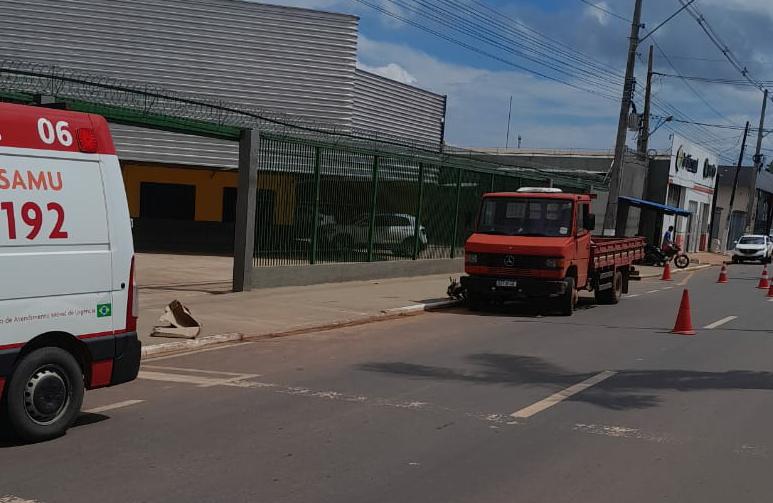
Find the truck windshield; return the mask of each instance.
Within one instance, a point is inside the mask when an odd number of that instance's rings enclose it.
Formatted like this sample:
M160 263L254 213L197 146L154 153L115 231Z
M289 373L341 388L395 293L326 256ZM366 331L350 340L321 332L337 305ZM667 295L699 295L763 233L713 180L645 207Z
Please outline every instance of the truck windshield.
M478 233L487 234L517 236L544 236L551 237L568 236L572 228L572 201L543 198L510 198L492 197L486 199L482 207L477 230Z

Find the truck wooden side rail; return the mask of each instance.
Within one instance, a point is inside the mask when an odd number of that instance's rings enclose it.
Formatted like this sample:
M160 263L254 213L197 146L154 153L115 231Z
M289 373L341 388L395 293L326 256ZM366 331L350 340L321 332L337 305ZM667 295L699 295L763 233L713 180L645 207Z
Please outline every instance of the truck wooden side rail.
M640 237L625 238L603 237L592 236L591 241L591 249L592 265L594 269L600 269L612 266L623 266L632 264L637 261L643 259L644 255L644 247L646 243L646 238Z

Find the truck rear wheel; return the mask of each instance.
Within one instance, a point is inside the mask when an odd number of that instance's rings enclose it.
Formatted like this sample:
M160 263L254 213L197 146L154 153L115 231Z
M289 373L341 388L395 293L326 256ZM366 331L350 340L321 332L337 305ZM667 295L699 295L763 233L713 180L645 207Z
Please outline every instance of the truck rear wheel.
M577 303L578 295L575 285L575 281L573 277L567 277L564 281L566 285L564 294L557 298L557 305L560 315L565 316L571 316L575 309Z
M612 280L611 287L603 290L596 289L596 301L600 304L617 304L622 296L623 284L623 274L619 270L614 273Z
M81 368L71 354L57 347L49 347L36 350L24 357L12 375L5 392L5 402L8 421L12 429L20 439L27 441L42 441L63 435L75 420L80 410L84 394L84 378Z

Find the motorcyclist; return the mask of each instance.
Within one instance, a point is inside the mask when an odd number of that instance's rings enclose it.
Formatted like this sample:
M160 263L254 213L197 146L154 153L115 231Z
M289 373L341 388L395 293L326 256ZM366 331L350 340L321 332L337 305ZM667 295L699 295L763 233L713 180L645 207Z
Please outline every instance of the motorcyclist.
M663 237L661 249L666 256L670 257L674 255L678 252L678 248L673 239L674 227L673 225L669 226Z

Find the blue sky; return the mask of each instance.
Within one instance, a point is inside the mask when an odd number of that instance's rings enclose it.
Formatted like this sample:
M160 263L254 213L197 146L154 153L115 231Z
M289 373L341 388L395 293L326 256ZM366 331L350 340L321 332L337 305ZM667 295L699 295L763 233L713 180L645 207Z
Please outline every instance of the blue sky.
M394 19L353 0L285 0L281 3L359 15L360 19L359 63L362 67L448 96L447 142L466 147L503 147L506 141L508 97L513 96L511 138L521 134L524 147L549 148L609 149L614 141L619 103L533 74L463 48ZM486 11L499 29L507 30L516 22L591 57L595 64L604 65L622 76L630 24L577 0L452 0L481 10L480 1L497 12ZM698 8L757 80L773 80L773 62L769 53L773 40L773 0L695 0ZM701 122L743 126L746 120L758 121L762 94L753 88L691 82L689 88L681 79L655 77L654 93L661 105L671 108L672 115ZM658 31L654 39L670 59L670 65L657 50L654 69L663 73L734 79L741 78L686 12L681 14ZM413 10L423 5L453 6L444 0L367 0L403 17L420 22L517 65L554 75L552 71L509 52L509 43L496 47L458 32L459 22L446 27ZM728 159L737 156L740 131L673 124L672 128L719 151ZM644 0L643 21L650 29L679 8L679 0ZM618 98L623 90L602 76L590 75L589 79L603 82L593 86L576 76L557 75L569 83L599 91L606 85ZM632 16L633 0L588 0L627 19ZM654 147L668 148L670 131L664 126L653 139ZM637 61L638 84L643 89L646 64ZM647 45L639 49L645 57Z

